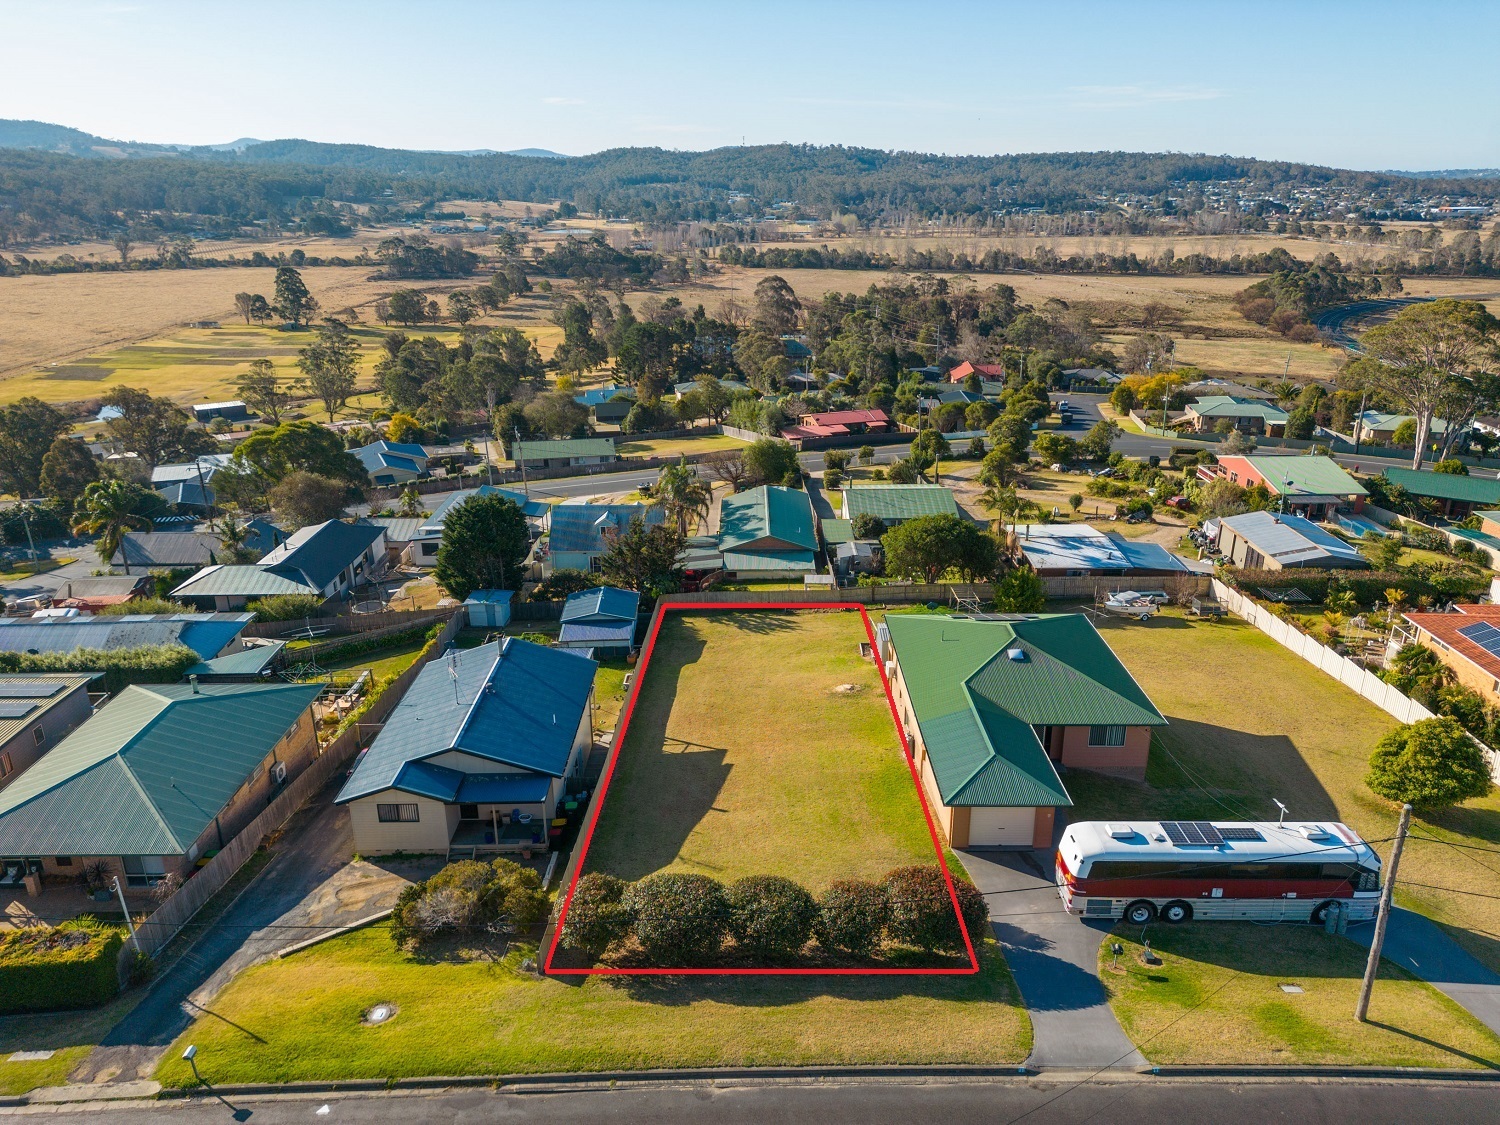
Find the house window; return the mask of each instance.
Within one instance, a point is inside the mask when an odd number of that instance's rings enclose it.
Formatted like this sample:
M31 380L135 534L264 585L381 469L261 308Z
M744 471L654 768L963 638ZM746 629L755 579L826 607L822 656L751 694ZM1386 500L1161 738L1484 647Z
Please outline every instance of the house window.
M45 741L46 735L42 726L38 725L33 730L33 736L36 745L41 746Z
M1121 725L1090 726L1089 743L1090 747L1117 747L1124 746L1126 738L1126 727Z
M377 808L378 821L383 823L402 822L419 822L419 806L414 803L378 803Z
M467 821L477 821L479 818L478 804L460 804L460 819Z
M13 770L12 760L9 753L0 754L0 779L10 774Z
M126 875L127 885L141 887L154 885L165 876L165 866L161 856L124 856L121 861Z
M59 867L71 867L73 864L73 856L55 856L55 865Z

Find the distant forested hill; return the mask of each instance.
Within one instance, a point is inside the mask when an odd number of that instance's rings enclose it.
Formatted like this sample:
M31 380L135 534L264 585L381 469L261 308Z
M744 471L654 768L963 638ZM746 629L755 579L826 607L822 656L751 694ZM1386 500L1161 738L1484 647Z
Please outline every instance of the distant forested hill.
M1282 196L1302 188L1363 198L1430 196L1500 199L1500 180L1417 177L1228 157L1110 152L954 157L831 146L777 145L683 152L651 148L622 148L579 157L439 153L287 140L249 144L241 150L116 142L41 122L0 121L0 245L34 238L96 236L131 225L163 230L231 230L248 223L292 220L335 203L374 204L396 214L449 197L571 202L582 210L637 220L724 220L789 200L803 214L826 217L837 208L868 220L905 215L977 215L1029 207L1058 211L1099 208L1117 197L1160 200L1229 179L1243 192Z

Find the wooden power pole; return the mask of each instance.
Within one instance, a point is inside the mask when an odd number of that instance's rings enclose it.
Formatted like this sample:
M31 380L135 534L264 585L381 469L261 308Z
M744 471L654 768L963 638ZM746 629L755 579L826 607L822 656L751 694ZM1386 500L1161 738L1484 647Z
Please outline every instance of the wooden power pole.
M1397 871L1408 831L1413 807L1408 802L1402 808L1388 868L1385 872L1374 933L1355 1014L1357 1022L1366 1022L1371 995L1377 973L1391 908Z

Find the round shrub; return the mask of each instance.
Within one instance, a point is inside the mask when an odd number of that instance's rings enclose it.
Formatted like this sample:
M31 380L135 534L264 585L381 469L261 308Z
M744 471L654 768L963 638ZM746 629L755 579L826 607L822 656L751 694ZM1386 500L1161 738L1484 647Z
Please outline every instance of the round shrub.
M840 880L833 883L818 901L819 915L816 925L816 933L819 943L826 948L858 956L868 955L882 943L888 905L883 885L861 880Z
M486 921L504 920L514 927L527 928L542 922L550 912L551 902L546 892L541 889L541 877L535 870L501 857L490 863L490 878L480 893L481 913Z
M579 879L569 906L561 940L565 947L581 951L595 957L602 956L612 944L628 936L632 925L631 915L621 902L627 886L622 880L604 873L591 872Z
M1493 786L1484 752L1466 733L1454 718L1443 716L1399 726L1380 739L1371 755L1366 784L1378 795L1396 803L1410 802L1417 810L1430 811L1488 795Z
M649 876L631 885L622 897L622 904L634 919L635 934L647 956L657 964L666 966L685 965L713 959L721 950L728 922L728 906L722 885L710 877L698 874L663 873Z
M957 915L942 870L934 864L897 868L886 875L884 884L889 906L887 928L891 940L928 950L961 950L964 946ZM965 901L964 885L955 879L955 887L961 906ZM968 919L971 911L978 915L974 905L965 908L966 923L975 931ZM975 891L974 895L982 906L983 900Z
M732 885L726 895L729 931L741 949L762 957L783 958L796 955L810 940L818 914L817 904L806 889L784 877L764 875L743 878Z

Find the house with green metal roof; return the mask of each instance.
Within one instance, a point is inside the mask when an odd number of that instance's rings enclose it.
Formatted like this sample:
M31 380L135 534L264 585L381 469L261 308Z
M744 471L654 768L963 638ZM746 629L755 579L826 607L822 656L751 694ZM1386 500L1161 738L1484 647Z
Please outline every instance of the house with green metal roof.
M85 866L101 860L129 887L148 887L171 874L189 877L198 858L227 844L294 778L318 756L318 745L311 707L324 685L272 683L192 683L129 686L91 716L0 792L0 869L39 873L44 881L74 881Z
M540 469L582 466L612 462L618 459L613 438L607 437L514 441L507 443L509 457L517 468Z
M877 630L877 645L921 781L944 834L952 847L1050 847L1056 809L1073 804L1058 770L1081 769L1138 780L1144 779L1152 728L1166 725L1166 721L1084 614L969 616L890 614Z
M890 527L910 519L931 515L960 515L952 490L939 485L918 483L914 484L858 484L845 488L842 493L842 518L852 520L863 514L874 514Z
M1392 467L1385 469L1382 475L1388 483L1400 487L1410 496L1434 501L1442 506L1442 516L1451 519L1465 519L1472 511L1490 509L1500 506L1500 481L1495 478L1452 474Z
M508 637L469 650L455 650L423 667L367 751L363 753L335 802L349 807L355 850L365 855L414 852L464 856L548 849L553 838L551 823L564 796L576 786L593 739L592 710L596 662L576 652Z
M1258 454L1254 455L1221 455L1213 468L1200 467L1200 474L1219 475L1242 487L1264 486L1275 501L1278 510L1316 521L1331 520L1340 507L1359 512L1369 492L1331 457L1324 455L1292 455Z
M720 501L719 514L718 550L722 555L724 569L733 577L743 580L787 578L816 572L817 533L811 502L806 491L773 485L764 485L737 494L727 495Z
M1224 395L1217 395L1199 398L1186 407L1185 418L1192 429L1198 432L1214 431L1220 422L1226 420L1241 432L1279 436L1283 436L1288 417L1287 412L1264 400Z

